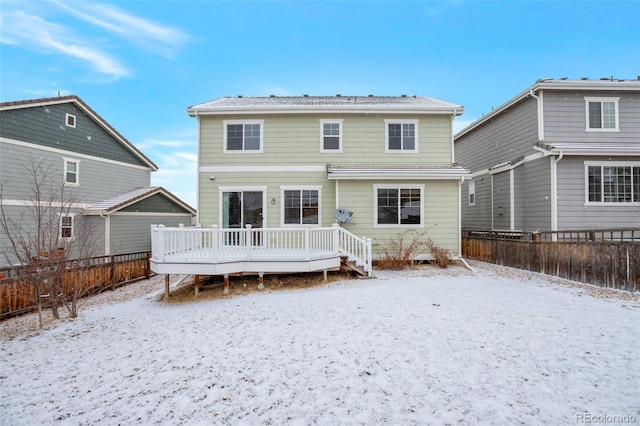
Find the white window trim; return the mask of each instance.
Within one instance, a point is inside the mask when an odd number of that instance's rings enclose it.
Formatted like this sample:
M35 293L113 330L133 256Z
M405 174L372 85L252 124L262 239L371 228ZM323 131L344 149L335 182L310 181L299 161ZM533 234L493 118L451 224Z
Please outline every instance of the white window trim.
M469 181L468 184L468 205L471 206L475 206L476 202L475 187L475 181ZM473 202L471 202L471 195L473 195Z
M58 213L59 218L58 229L58 240L61 241L70 241L74 240L75 236L75 218L76 214L74 213L65 213L67 214ZM63 237L62 234L62 221L63 217L70 217L71 219L71 237Z
M65 116L65 125L68 127L72 128L76 128L77 119L75 115L70 114L66 113ZM70 124L70 117L73 121L73 124Z
M424 210L425 198L424 196L425 184L404 184L399 185L395 184L374 184L373 187L374 209L373 214L374 218L373 225L374 228L401 229L409 229L424 228ZM378 221L378 194L377 196L378 189L419 189L420 191L421 204L420 209L420 224L379 224Z
M64 162L63 173L63 178L64 186L77 187L80 185L80 160L75 158L63 157ZM76 163L76 182L67 182L68 163Z
M280 227L290 227L294 228L298 227L302 228L307 227L322 227L322 185L300 185L298 186L280 186ZM284 192L288 190L302 191L305 190L314 190L318 191L318 224L285 224L284 217L284 213L285 209L284 202L285 201Z
M258 120L223 120L223 153L228 154L248 154L263 153L264 129L264 119ZM260 124L260 146L258 150L227 150L227 137L228 131L227 129L228 125L233 125L236 124L240 124L244 125L249 124ZM244 134L243 136L243 143L244 141ZM243 131L244 133L244 126Z
M585 124L586 128L585 132L619 132L619 97L585 97L585 114L586 120ZM589 102L597 102L601 103L606 102L614 102L615 106L615 128L589 128Z
M320 152L327 153L342 153L343 149L343 119L320 119ZM324 123L337 123L339 126L339 130L338 139L339 145L338 149L324 149Z
M585 206L597 206L626 207L633 207L640 206L640 199L633 202L609 202L601 201L595 202L589 201L589 177L588 170L590 166L601 167L640 167L640 162L628 161L584 161L584 194Z
M404 154L413 154L419 152L419 119L384 119L385 127L385 153ZM393 150L389 149L389 124L414 124L415 132L415 150L407 150L403 149L399 150Z

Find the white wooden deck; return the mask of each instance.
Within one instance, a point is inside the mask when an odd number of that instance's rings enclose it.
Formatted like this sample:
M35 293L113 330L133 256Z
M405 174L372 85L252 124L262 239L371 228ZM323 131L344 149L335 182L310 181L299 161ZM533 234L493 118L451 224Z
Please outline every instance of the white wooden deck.
M240 273L292 273L333 270L339 268L343 257L360 267L367 275L371 276L372 267L371 248L371 239L357 237L334 223L333 227L313 228L268 228L252 229L250 225L243 229L220 229L215 225L210 228L168 228L161 225L152 225L152 246L151 269L160 274L221 275Z

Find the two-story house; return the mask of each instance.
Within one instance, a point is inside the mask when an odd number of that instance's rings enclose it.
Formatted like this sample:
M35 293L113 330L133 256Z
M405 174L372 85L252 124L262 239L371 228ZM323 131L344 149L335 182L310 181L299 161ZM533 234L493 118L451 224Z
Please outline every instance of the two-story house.
M87 238L76 234L81 220L91 231L97 249L91 255L119 254L150 250L150 224L162 223L190 225L195 210L165 189L151 186L151 173L158 169L154 163L77 96L59 97L0 103L0 200L5 221L11 228L9 232L36 234L33 210L49 209L59 216L55 222L57 241L46 243L63 248L74 246L73 242L79 238ZM0 227L0 265L15 262L7 233Z
M382 254L391 240L398 240L403 231L412 230L427 234L439 247L460 253L460 185L469 173L454 160L452 123L455 117L462 114L463 106L423 96L305 96L225 97L188 107L189 115L197 118L199 133L198 166L198 221L204 228L216 224L221 228L243 228L247 225L258 228L327 227L341 220L343 228L356 235L371 238L374 256ZM430 252L422 250L416 259L430 259ZM335 217L336 208L346 212Z
M462 228L475 229L535 231L640 227L640 80L620 80L610 79L594 80L542 79L455 135L456 159L472 172L472 179L463 185Z

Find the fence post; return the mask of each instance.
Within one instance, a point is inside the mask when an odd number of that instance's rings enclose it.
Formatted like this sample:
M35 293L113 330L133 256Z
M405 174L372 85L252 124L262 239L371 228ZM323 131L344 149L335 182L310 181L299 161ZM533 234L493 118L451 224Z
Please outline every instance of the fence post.
M115 264L115 256L111 255L109 258L109 281L111 288L111 290L115 290L114 274Z
M150 277L150 257L151 253L150 252L146 252L145 261L145 275L146 279L149 279Z

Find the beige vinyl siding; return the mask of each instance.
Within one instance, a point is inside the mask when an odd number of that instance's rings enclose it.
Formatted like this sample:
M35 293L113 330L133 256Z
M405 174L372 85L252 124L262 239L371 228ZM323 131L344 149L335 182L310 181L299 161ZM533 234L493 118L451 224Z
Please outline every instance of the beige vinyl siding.
M404 231L403 229L391 228L374 228L372 224L374 220L374 184L389 184L393 185L424 184L424 227L415 229L418 234L426 231L426 235L432 238L439 247L459 251L458 194L458 181L426 180L428 181L342 181L339 185L340 207L350 210L354 213L351 221L345 224L344 228L357 235L372 238L374 253L381 254L391 239L397 239ZM406 235L411 239L415 235L414 231L408 231ZM423 250L421 254L428 253L428 250Z
M451 115L394 115L388 114L354 115L324 114L322 115L287 115L199 117L201 127L200 166L223 165L227 166L242 165L302 165L367 163L368 164L414 164L422 162L433 165L450 164L452 159L451 146ZM263 153L223 153L223 120L254 120L264 118L263 131ZM393 154L385 153L385 119L418 119L419 154ZM343 119L343 153L320 153L320 119L333 119Z
M395 180L383 181L363 180L365 181L341 181L337 184L340 198L338 207L348 209L354 213L352 220L344 225L345 229L359 236L365 236L373 239L374 250L381 250L383 245L388 244L389 239L398 237L404 230L389 228L374 228L374 184L408 185L425 184L424 197L424 228L417 228L417 232L428 231L428 235L441 247L458 251L459 233L458 212L458 180L399 181ZM281 226L281 197L280 186L322 185L322 226L330 226L336 222L333 212L336 207L335 198L336 182L327 180L325 172L262 172L258 173L228 173L216 175L215 181L210 181L207 174L201 174L200 183L200 223L204 228L219 223L219 187L267 186L266 219L265 227L276 228ZM271 198L275 199L275 203L271 204Z
M335 189L334 182L330 182L326 176L326 172L250 172L245 173L216 173L214 182L209 179L210 174L201 172L200 177L199 221L204 228L219 223L219 187L250 187L267 186L266 206L264 206L266 217L265 227L276 228L281 227L281 186L293 186L318 185L322 186L322 226L329 226L336 221L332 213L335 208ZM271 199L275 199L275 203L271 203Z

